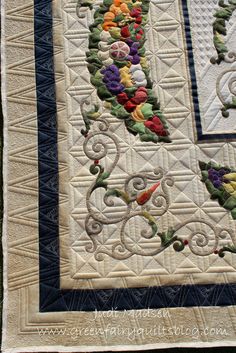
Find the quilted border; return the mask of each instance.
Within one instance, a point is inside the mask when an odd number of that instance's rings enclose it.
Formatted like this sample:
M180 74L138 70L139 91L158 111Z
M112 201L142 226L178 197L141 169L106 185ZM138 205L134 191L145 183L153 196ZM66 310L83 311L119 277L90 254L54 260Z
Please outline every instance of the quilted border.
M82 290L60 290L60 266L59 259L60 255L59 242L59 193L57 135L57 113L53 55L52 14L52 0L34 0L34 25L36 82L37 100L38 142L39 201L39 267L40 289L40 312L81 311L105 311L114 309L121 310L174 307L211 306L223 306L236 304L236 284L167 286L159 287ZM195 69L192 55L192 47L187 5L186 1L182 1L185 20L185 25L187 29L186 36L191 73ZM192 89L195 105L197 104L197 93L196 84L192 83Z
M2 107L0 104L0 237L2 240L3 219L3 116ZM0 329L2 329L2 321L3 301L3 254L2 241L0 241ZM2 339L2 335L0 335L0 346L1 348ZM0 100L2 99L2 95L0 91Z
M198 94L197 81L194 61L193 50L192 38L189 12L188 7L188 1L181 0L182 4L182 8L185 27L185 31L187 51L188 58L189 70L191 81L192 100L193 102L195 122L197 137L198 142L203 142L207 140L233 140L236 138L236 134L229 133L217 134L204 134L202 130L201 115L199 107L199 101Z

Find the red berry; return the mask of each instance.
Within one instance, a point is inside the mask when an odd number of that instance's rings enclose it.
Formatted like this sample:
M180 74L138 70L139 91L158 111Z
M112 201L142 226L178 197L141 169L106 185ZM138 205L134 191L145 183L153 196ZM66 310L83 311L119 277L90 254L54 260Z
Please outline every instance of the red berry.
M120 93L117 95L117 100L119 104L124 105L129 99L126 93L124 92Z
M141 90L138 89L135 93L134 97L131 100L133 103L138 105L145 102L147 99L147 93L145 91Z
M121 36L125 38L130 37L130 32L128 26L125 26L121 28Z
M141 13L141 9L139 8L135 8L131 10L130 15L132 17L139 17Z
M135 23L134 25L134 29L136 29L140 27L139 24Z
M147 89L144 87L140 87L136 90L139 91L141 91L147 93Z
M148 120L144 122L144 125L152 131L153 131L153 130L155 127L154 123L150 120Z
M218 254L219 252L220 251L216 250L215 249L214 254Z
M135 110L136 106L136 104L135 104L130 101L129 101L125 103L124 108L129 112L133 112Z
M184 245L188 245L189 241L188 243L188 240L184 240Z
M99 163L99 160L95 160L94 163L96 165L100 164Z
M163 127L163 125L159 117L155 115L152 119L153 123L157 126L159 126Z
M168 134L169 133L165 130L163 130L160 132L160 136L167 136Z
M137 17L135 21L137 24L141 24L142 22L142 17L140 16L138 17Z
M149 120L144 123L146 127L150 129L151 131L156 133L159 136L166 136L168 134L165 130L159 118L155 116L150 120Z
M136 35L136 40L141 40L142 36L139 34Z

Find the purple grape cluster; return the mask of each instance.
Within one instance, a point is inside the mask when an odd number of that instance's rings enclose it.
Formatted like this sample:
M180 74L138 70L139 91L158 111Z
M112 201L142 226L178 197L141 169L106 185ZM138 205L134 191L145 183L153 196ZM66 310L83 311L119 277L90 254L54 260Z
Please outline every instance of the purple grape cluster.
M130 55L133 56L138 54L139 43L137 42L133 42L130 47Z
M133 42L129 37L126 41L126 42L130 47L130 52L127 58L130 60L133 65L139 64L140 62L140 56L138 54L138 49L140 45L139 42Z
M101 70L101 72L104 76L103 77L103 82L105 83L106 87L112 94L116 95L120 93L125 89L124 85L120 83L120 75L118 67L117 67L113 64Z
M226 180L224 180L224 175L228 173L228 171L224 169L223 168L219 170L216 170L212 168L208 170L208 177L210 181L211 181L215 188L217 188L221 187L222 183L224 182L224 183L228 181Z
M135 65L136 65L140 63L140 58L138 54L136 54L132 56L129 55L128 58L134 66Z

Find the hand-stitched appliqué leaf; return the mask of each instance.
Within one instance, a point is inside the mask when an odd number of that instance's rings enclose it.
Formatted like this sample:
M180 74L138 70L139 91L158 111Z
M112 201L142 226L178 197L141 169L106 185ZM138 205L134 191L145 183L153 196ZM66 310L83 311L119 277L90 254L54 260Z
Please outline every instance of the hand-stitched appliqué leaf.
M90 27L89 48L87 55L88 68L91 75L91 83L96 87L98 96L103 101L111 103L111 114L120 119L125 120L128 131L135 135L139 134L141 141L162 142L170 142L169 134L167 124L164 117L160 112L159 102L152 92L152 83L149 76L149 71L144 47L145 39L145 25L147 21L147 15L149 8L149 1L146 0L133 2L133 1L110 0L105 2L95 11L94 22ZM135 125L139 122L139 126ZM86 128L89 127L87 123Z
M228 167L224 167L211 161L210 163L199 162L200 167L202 175L202 180L205 184L209 193L210 193L212 199L217 199L220 205L226 209L231 211L231 216L232 214L233 219L236 219L236 171Z

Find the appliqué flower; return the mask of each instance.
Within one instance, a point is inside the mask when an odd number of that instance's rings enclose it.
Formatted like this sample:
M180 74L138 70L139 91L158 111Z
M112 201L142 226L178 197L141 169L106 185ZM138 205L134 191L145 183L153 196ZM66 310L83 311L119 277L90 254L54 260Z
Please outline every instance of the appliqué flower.
M88 67L91 74L91 82L96 86L98 95L100 99L110 103L110 108L113 115L120 119L125 120L126 127L133 134L139 134L141 140L146 141L151 141L155 143L161 141L170 142L169 135L164 117L159 118L158 115L160 111L158 102L152 93L152 84L149 75L148 65L146 60L144 44L145 40L145 23L147 19L148 5L137 1L125 0L104 0L103 4L96 11L95 21L90 27L91 34L89 40L89 47L90 51L87 55Z
M149 120L144 123L146 127L150 129L152 131L161 136L167 136L168 132L165 129L159 117L155 116L153 118Z
M236 170L233 170L230 168L219 165L214 162L204 163L206 162L198 162L202 173L202 180L205 184L209 193L210 193L212 199L217 199L220 205L231 212L233 219L236 219Z

